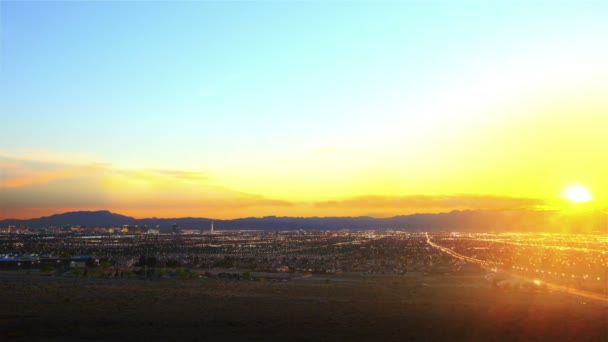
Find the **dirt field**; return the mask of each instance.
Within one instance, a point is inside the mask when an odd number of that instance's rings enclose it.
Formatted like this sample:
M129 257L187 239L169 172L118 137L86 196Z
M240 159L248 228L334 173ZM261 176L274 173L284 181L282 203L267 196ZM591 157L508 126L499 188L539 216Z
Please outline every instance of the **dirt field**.
M209 279L176 281L172 280L150 281L130 279L77 279L19 275L3 273L0 278L0 336L12 341L135 340L233 340L346 341L350 340L471 341L608 341L608 308L605 304L556 293L542 293L491 289L482 276L452 276L415 274L409 273L405 276L378 276L365 278L358 275L314 278L291 282L226 281Z

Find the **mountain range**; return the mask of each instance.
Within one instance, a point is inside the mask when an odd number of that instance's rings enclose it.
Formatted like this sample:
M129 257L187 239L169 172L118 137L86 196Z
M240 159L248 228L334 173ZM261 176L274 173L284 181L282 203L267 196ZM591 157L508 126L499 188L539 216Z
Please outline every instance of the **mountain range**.
M106 210L99 211L82 211L70 212L32 219L7 219L0 221L0 227L11 225L35 228L72 226L101 227L119 227L123 225L136 225L154 227L158 225L163 232L169 232L175 223L183 229L209 229L213 220L215 230L298 230L385 229L396 229L410 231L506 232L574 232L581 233L604 229L603 217L564 217L555 211L505 210L469 210L432 214L428 213L382 218L376 218L364 216L356 217L279 217L273 216L257 218L253 217L227 220L188 217L182 218L149 218L139 219L110 212Z

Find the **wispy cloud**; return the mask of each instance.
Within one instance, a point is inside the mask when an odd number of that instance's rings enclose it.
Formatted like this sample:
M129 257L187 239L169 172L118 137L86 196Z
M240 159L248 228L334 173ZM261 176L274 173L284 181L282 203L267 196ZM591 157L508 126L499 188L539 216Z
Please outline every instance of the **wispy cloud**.
M138 217L155 216L202 216L224 218L271 215L304 216L357 216L371 213L375 216L389 216L425 212L436 212L466 209L500 210L505 209L542 209L548 205L541 199L468 194L437 196L424 195L406 196L390 196L372 195L324 201L291 201L287 193L281 198L270 198L217 185L213 176L202 170L140 169L129 169L119 168L107 163L95 163L77 164L61 161L49 161L0 156L0 217L32 217L41 213L50 214L79 208L83 210L108 209Z
M0 155L0 188L13 188L24 187L36 184L43 184L50 183L64 179L68 179L88 175L108 176L117 175L141 179L162 178L166 180L181 181L206 181L210 179L209 175L205 172L163 169L126 169L116 168L108 163L91 162L87 163L73 163L62 161L49 161L44 159L38 160L30 158L22 158Z
M0 188L15 188L27 186L34 184L42 184L68 178L76 177L83 174L92 173L104 168L103 164L95 164L97 163L75 165L67 163L55 162L37 161L0 156Z
M291 202L238 191L212 184L213 177L203 171L156 169L128 169L116 168L106 163L93 163L80 165L63 162L51 162L0 156L0 218L15 217L31 217L41 214L50 214L70 210L113 209L120 212L144 217L163 214L168 216L197 214L201 216L222 213L226 215L238 215L239 211L253 212L258 208L281 208L293 206Z
M404 210L413 209L438 208L445 209L487 209L491 210L500 209L524 209L538 208L546 205L544 200L536 198L528 198L506 197L487 195L457 195L435 196L424 195L406 196L371 196L365 196L338 200L315 202L314 206L320 208L357 208L374 209L378 208L391 209L400 209Z
M163 175L171 178L189 180L193 180L197 181L204 180L208 180L209 176L203 172L184 171L176 170L150 170L151 172L155 172L159 174L159 175Z

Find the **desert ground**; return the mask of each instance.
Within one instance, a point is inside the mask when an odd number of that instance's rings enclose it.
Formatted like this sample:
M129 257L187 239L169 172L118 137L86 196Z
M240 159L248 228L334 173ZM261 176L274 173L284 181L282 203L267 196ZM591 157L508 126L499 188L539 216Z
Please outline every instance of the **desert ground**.
M53 277L4 272L0 276L0 336L9 341L116 341L139 340L212 341L222 340L251 341L285 340L296 341L597 341L608 341L608 304L555 292L524 289L495 289L480 275L455 276L412 272L402 276L365 276L360 274L321 276L287 282L205 279L182 280L98 279Z

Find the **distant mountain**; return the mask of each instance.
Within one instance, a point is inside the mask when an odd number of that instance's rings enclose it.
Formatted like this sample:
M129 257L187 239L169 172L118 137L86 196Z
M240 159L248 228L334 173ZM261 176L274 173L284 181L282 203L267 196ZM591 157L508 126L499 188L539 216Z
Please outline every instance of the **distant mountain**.
M0 228L9 225L24 225L33 228L40 228L52 226L62 227L63 226L70 225L75 226L75 225L91 227L111 227L120 226L124 224L137 224L137 220L131 217L113 213L112 212L105 210L100 211L84 211L70 212L32 219L24 220L11 219L0 221Z
M244 218L229 220L214 220L215 230L329 230L352 229L395 229L411 231L448 231L471 232L527 232L544 231L585 232L604 229L601 217L575 219L560 217L557 211L506 210L489 211L477 210L466 210L435 214L417 214L384 218L360 217L282 217ZM119 227L123 225L146 225L150 227L160 226L162 231L168 232L173 224L177 224L183 229L209 229L213 219L205 218L152 218L139 219L105 211L85 211L71 212L33 219L23 220L11 219L0 221L0 228L10 225L25 226L32 228L42 228L51 226L62 227L67 225L93 227Z

